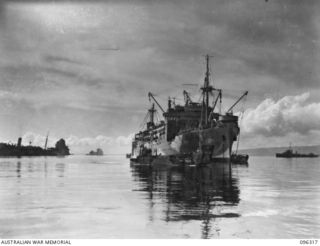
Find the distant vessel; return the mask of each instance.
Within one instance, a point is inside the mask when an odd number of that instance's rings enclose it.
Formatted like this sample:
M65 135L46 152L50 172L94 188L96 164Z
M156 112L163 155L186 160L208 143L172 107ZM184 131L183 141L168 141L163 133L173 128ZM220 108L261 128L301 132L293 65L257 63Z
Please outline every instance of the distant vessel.
M229 108L225 114L221 114L222 93L222 89L217 89L210 85L209 58L207 54L206 59L206 70L201 98L203 102L193 102L190 97L188 92L183 91L185 105L177 105L169 98L167 111L164 111L160 104L158 103L153 94L149 92L149 100L152 99L157 105L163 113L164 120L157 123L155 122L156 110L154 104L148 111L145 121L145 129L135 134L132 144L131 160L136 162L147 160L148 162L158 157L179 157L197 162L206 162L212 160L215 156L223 155L229 150L230 157L233 143L236 140L240 130L238 123L238 117L232 114L232 109L248 94L248 90ZM220 108L219 112L214 112L218 103L220 103ZM210 96L213 96L212 105L210 105Z
M54 148L47 148L48 136L47 136L44 149L38 146L23 146L22 144L22 140L21 136L18 140L17 144L0 143L0 156L18 156L16 157L25 156L63 156L70 155L70 152L68 147L66 144L64 139L59 139L61 140L57 141Z
M296 152L298 151L294 152L293 151L291 147L291 144L289 148L289 149L282 153L276 153L276 157L279 158L299 158L303 157L308 158L314 158L319 156L315 154L314 153L304 154L303 154Z
M103 150L99 148L98 147L96 151L91 150L87 155L100 156L104 155Z

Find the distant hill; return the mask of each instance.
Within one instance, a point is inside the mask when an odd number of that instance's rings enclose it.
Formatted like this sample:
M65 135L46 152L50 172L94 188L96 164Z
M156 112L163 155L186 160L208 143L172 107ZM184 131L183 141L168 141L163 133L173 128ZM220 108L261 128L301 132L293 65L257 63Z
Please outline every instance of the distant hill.
M251 156L273 156L277 153L279 153L283 152L288 149L288 145L287 147L278 147L262 148L248 149L244 149L238 150L238 153L245 154L247 154ZM314 145L312 146L293 146L292 148L294 152L297 151L300 153L304 153L307 154L309 153L320 154L320 145Z

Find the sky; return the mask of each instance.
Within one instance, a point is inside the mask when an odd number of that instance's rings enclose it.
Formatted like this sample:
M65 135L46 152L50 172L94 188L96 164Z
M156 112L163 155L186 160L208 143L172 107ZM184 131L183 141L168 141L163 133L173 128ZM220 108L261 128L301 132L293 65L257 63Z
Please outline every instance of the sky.
M226 110L244 91L249 90L248 98L234 109L245 114L240 118L241 132L241 148L277 146L302 145L320 144L320 14L320 5L318 0L301 1L297 0L233 0L229 1L217 0L173 0L61 1L19 1L1 0L0 5L0 142L14 142L22 135L24 144L44 145L45 137L49 131L49 144L53 145L58 138L65 138L73 153L85 153L100 146L107 153L129 153L132 135L138 131L150 104L147 95L149 91L153 92L162 106L166 108L168 96L175 97L177 103L183 103L182 90L190 91L193 100L198 100L200 87L203 82L205 70L204 54L211 54L211 82L214 87L224 89L222 110ZM184 84L197 84L192 87Z

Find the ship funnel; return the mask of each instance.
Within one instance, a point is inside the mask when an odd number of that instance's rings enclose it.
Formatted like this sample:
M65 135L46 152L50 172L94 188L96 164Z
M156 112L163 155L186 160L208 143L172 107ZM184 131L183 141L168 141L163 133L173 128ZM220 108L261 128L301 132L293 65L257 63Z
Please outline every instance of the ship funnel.
M22 139L21 137L18 138L17 147L21 147Z

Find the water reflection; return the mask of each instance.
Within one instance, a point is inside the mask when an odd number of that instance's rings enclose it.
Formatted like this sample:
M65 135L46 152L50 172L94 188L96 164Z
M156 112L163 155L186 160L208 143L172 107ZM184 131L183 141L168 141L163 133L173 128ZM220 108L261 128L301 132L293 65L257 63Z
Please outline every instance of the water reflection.
M20 159L16 162L16 166L15 170L17 178L19 178L23 177L27 175L27 173L43 173L45 178L47 178L49 170L48 164L46 158L43 163L42 160L38 160L38 162L35 162L30 159L24 160L22 160L19 158ZM64 176L65 168L65 164L63 163L56 163L55 168L58 177L63 178Z
M56 172L58 173L58 177L63 178L64 176L65 168L65 164L63 163L57 163L55 167L56 167Z
M131 168L134 179L138 182L139 186L138 192L143 192L147 194L147 198L150 202L150 208L152 212L155 201L159 199L166 207L163 212L163 220L168 222L197 220L201 222L202 239L212 237L212 233L218 234L220 229L214 221L218 218L235 218L241 216L236 212L232 212L232 207L236 207L240 200L239 195L238 180L232 176L232 171L226 163L215 163L200 167L195 166L175 167L166 167L142 165L132 165Z
M17 163L16 174L17 172L17 177L20 178L21 178L21 163L19 160Z

